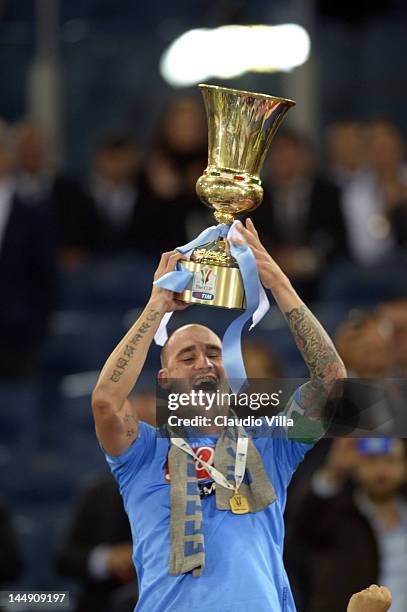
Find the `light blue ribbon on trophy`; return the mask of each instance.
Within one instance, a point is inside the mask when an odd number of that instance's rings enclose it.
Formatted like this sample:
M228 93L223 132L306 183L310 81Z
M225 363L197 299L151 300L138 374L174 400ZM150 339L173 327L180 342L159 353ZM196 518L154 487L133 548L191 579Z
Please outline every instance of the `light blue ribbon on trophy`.
M246 309L228 327L224 334L222 351L225 370L232 391L238 393L245 384L247 378L241 348L241 335L245 324L252 317L252 322L250 330L263 318L270 306L263 287L260 282L254 255L248 245L236 245L230 242L230 250L232 255L237 261L242 278L245 293ZM220 224L206 229L196 238L185 245L176 248L180 253L190 256L193 250L216 240L220 237L242 240L242 236L235 227L241 221L235 221L232 225ZM187 270L178 262L175 270L154 281L154 285L176 292L182 292L189 284L193 276L193 272ZM162 346L168 338L166 327L172 313L166 313L162 320L155 336L155 342Z

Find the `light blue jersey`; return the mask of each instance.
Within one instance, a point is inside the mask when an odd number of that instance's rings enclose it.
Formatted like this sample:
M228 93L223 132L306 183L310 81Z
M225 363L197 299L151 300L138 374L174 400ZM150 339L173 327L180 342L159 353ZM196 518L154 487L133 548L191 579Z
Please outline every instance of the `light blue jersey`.
M157 436L157 430L141 422L139 435L127 451L117 457L105 456L119 485L131 526L133 541L133 557L138 576L140 597L136 608L137 612L251 612L295 612L295 606L283 562L284 523L283 516L286 500L286 490L293 473L312 445L288 440L282 435L252 438L276 493L276 501L261 512L235 515L230 511L216 510L215 495L209 494L201 498L205 549L205 566L201 577L193 577L191 572L177 577L169 575L170 543L170 485L167 463L170 439ZM189 438L190 444L199 457L211 464L216 441L215 437ZM208 482L208 474L202 465L196 464L198 483Z

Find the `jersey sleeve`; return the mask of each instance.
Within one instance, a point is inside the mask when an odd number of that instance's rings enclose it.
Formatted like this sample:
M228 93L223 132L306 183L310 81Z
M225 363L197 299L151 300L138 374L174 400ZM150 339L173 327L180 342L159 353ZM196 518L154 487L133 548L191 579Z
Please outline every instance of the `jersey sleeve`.
M292 419L293 423L287 427L287 438L292 441L300 444L313 445L323 437L326 432L326 424L320 419L311 419L306 416L304 408L302 406L302 394L304 387L309 383L306 383L298 388L287 403L283 413L288 419Z
M120 455L116 456L110 455L102 448L109 466L122 492L128 487L132 480L136 477L142 466L152 461L155 452L157 436L155 428L143 422L139 422L139 432L137 437L126 451Z

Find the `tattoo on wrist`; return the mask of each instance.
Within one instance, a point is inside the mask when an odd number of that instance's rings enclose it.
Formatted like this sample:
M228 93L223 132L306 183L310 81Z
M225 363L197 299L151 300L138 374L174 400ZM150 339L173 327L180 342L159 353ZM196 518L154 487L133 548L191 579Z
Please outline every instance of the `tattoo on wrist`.
M118 358L111 376L110 380L115 383L119 382L121 376L125 370L130 360L135 354L137 345L143 337L146 332L151 328L152 324L160 315L159 311L151 310L146 316L146 321L142 322L134 336L129 341L123 350L123 355Z

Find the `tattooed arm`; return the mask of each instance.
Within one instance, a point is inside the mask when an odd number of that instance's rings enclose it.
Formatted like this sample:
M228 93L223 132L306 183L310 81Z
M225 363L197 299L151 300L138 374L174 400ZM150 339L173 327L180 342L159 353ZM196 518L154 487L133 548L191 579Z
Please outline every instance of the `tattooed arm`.
M283 283L271 289L274 296L285 316L297 346L301 353L310 373L311 380L301 387L301 408L306 416L312 419L319 419L325 406L326 401L336 381L347 376L345 367L332 341L322 326L311 312L300 299L290 284Z
M187 305L182 302L175 300L172 292L153 285L150 300L141 315L119 343L107 360L102 370L92 395L92 406L97 436L104 449L111 455L117 455L123 453L130 445L138 435L138 419L135 409L129 400L127 399L141 372L150 346L164 314L170 311L184 309ZM174 269L176 262L185 256L176 251L163 254L154 276L155 280Z
M311 381L302 387L302 399L301 406L309 416L317 417L319 414L320 394L323 389L329 392L330 385L339 379L346 378L346 369L332 341L322 326L298 296L288 279L260 242L257 231L249 218L246 223L246 228L242 225L240 229L243 241L249 244L255 256L260 278L263 285L270 290L287 321L296 343L310 372Z

